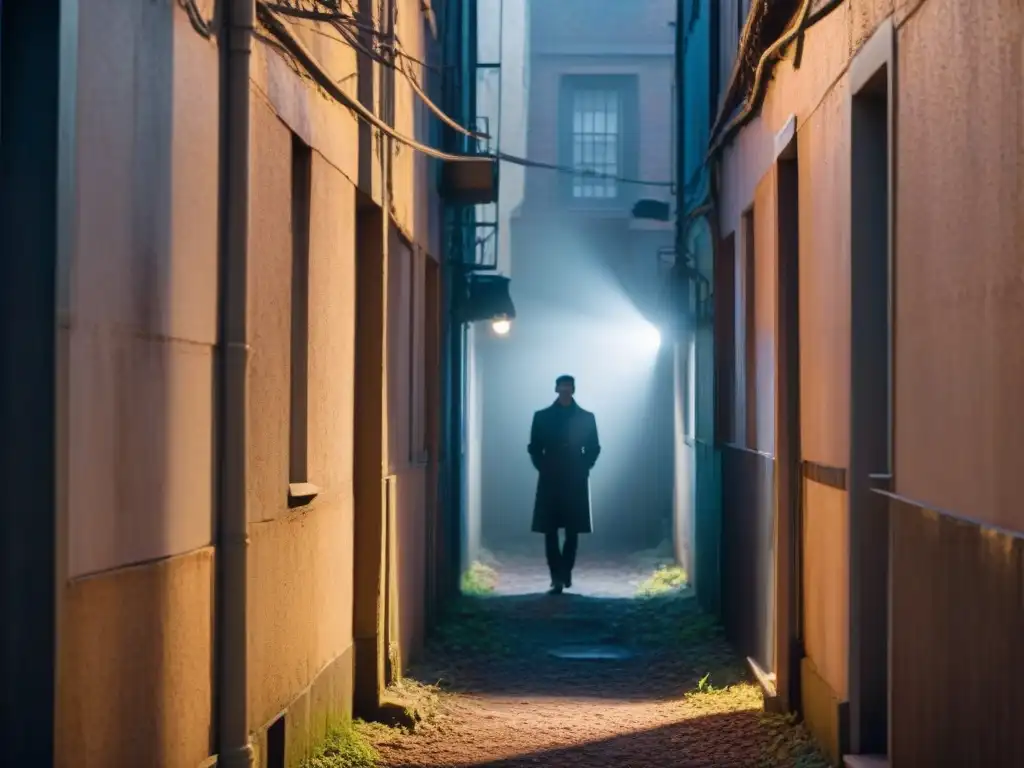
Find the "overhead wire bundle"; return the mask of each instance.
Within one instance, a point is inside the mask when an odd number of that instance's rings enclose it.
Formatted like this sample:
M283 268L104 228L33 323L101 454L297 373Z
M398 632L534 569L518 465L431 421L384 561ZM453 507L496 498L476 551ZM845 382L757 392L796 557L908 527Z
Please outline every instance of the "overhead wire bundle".
M309 0L309 6L269 0L256 0L257 17L283 50L333 99L351 111L358 117L398 142L427 156L449 162L469 162L487 158L529 168L536 168L583 177L610 179L622 184L672 188L673 182L628 178L570 166L533 160L499 151L470 154L450 153L427 145L394 129L358 100L345 92L332 78L281 17L287 17L329 24L340 36L340 40L380 65L394 69L407 81L415 94L434 116L450 128L468 137L479 140L489 139L488 134L468 129L442 110L428 95L406 62L429 66L404 50L397 35L384 33L371 21L363 20L354 9L343 10L338 0ZM213 23L204 20L194 0L179 0L187 12L195 30L205 37L212 37ZM372 46L381 50L372 50L360 38L370 38Z

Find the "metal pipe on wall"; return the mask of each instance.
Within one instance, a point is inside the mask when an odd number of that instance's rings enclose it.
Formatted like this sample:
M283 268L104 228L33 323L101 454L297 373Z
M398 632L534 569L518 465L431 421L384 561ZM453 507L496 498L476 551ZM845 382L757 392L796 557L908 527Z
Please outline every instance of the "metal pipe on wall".
M223 229L221 251L220 341L218 351L220 385L219 419L220 501L216 530L216 676L218 767L223 768L248 768L254 764L254 752L249 733L248 686L248 589L247 425L248 399L247 369L249 354L247 291L249 237L250 156L250 67L255 17L255 0L229 0L225 6L227 21L223 40L225 96L221 135Z

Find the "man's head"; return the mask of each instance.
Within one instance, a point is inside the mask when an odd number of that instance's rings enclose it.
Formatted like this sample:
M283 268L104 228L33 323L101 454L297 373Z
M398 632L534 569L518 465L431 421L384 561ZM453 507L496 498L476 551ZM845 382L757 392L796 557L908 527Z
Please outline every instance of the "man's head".
M555 390L558 394L559 398L562 402L566 402L572 399L575 391L575 381L573 376L567 375L561 375L556 379Z

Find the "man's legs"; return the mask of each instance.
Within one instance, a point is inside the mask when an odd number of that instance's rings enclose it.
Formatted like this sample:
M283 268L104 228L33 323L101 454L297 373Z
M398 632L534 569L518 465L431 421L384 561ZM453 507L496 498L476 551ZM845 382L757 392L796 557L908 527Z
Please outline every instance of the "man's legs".
M562 575L563 561L560 549L558 528L545 532L545 551L547 562L551 576L552 587L557 587L561 585L562 581Z
M571 579L572 573L575 563L578 546L578 534L575 530L566 529L564 548L561 555L562 579L564 587L570 587L572 582Z

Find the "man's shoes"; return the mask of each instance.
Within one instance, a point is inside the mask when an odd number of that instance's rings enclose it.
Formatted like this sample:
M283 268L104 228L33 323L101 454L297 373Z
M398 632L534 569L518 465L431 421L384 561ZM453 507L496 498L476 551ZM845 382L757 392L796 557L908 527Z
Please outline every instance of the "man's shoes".
M564 578L563 585L565 589L571 588L572 584L572 582L571 575L568 575Z
M563 590L563 584L558 581L553 581L550 589L548 592L549 595L558 595L562 594Z

